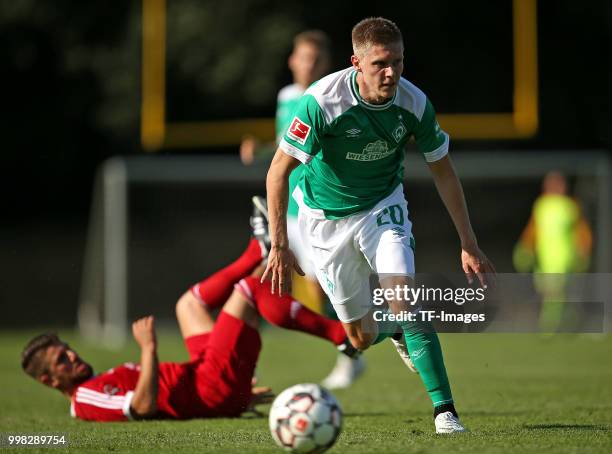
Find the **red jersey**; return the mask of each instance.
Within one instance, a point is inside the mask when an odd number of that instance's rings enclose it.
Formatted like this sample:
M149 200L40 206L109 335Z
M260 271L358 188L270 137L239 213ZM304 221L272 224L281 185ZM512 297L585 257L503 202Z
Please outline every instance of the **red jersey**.
M212 332L190 337L185 340L191 360L185 363L160 363L158 369L157 418L186 419L200 417L239 416L247 407L251 399L251 382L261 345L257 331L223 311L218 319ZM125 421L131 419L130 406L140 373L140 366L132 363L126 363L104 373L95 376L80 385L72 395L71 416L86 420L99 421Z
M131 419L130 406L140 373L140 366L132 363L126 363L104 373L97 375L80 385L72 397L71 412L72 416L87 420L104 421L122 421ZM191 363L159 363L159 379L157 405L159 418L167 418L182 419L194 417L194 398L198 394L194 383Z

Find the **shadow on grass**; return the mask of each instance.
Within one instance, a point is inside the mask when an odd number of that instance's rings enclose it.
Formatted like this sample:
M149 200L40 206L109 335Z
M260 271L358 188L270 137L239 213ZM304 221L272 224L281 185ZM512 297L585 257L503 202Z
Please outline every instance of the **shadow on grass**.
M514 411L460 411L460 418L463 414L467 417L481 416L492 417L500 416L502 417L507 416L522 415L527 414L533 412L526 410L518 410Z
M535 424L531 425L523 425L523 428L531 430L548 430L552 429L561 430L572 430L599 431L609 431L612 429L608 426L597 425L587 424Z
M266 412L253 411L249 411L244 413L238 418L233 418L234 419L259 419L268 418L268 413Z

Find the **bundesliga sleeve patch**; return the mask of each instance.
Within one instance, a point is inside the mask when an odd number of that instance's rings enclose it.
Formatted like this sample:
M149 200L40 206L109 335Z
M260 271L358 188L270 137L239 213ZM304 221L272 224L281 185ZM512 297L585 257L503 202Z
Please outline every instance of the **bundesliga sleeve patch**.
M311 127L303 122L296 116L293 120L287 132L288 137L294 140L302 145L304 145L310 132Z

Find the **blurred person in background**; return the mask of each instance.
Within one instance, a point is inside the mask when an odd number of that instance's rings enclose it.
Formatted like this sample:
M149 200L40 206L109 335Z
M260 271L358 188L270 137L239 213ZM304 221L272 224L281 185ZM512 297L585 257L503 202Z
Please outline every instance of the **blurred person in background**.
M254 137L245 137L241 143L240 154L242 162L246 165L252 164L256 158L270 160L293 118L295 109L301 97L307 88L330 70L330 41L328 36L320 30L307 30L295 36L293 42L293 49L288 59L288 66L292 75L293 83L281 89L278 94L275 122L276 143L261 143ZM302 300L309 307L319 313L325 312L327 298L316 277L311 260L301 238L297 222L299 208L297 203L290 195L287 211L289 242L304 273L303 281L298 275L294 276L298 284L294 287L294 295ZM330 389L346 388L364 371L365 363L363 356L353 360L340 354L334 367L327 377L322 381L322 385ZM298 183L305 166L300 164L289 176L290 194ZM260 203L257 198L253 201Z
M313 83L329 71L330 63L330 44L328 36L324 32L317 30L309 30L296 35L293 42L293 49L288 59L288 66L292 75L293 83L281 89L278 94L275 122L276 143L260 143L253 137L247 137L243 139L240 149L241 160L246 165L250 165L257 158L270 160L292 119L294 111L305 90ZM322 306L325 296L317 281L312 268L311 259L305 255L305 250L297 226L298 205L290 196L287 214L288 218L289 240L295 250L296 256L305 274L309 294L315 299L312 309L322 312ZM290 176L290 183L291 189L295 187L304 169L303 164L294 170Z
M534 272L534 284L541 298L541 305L539 321L540 332L549 333L558 331L567 316L571 318L574 314L569 314L566 306L567 274L585 272L589 269L592 247L592 234L588 222L584 217L578 201L569 195L567 179L560 171L554 170L546 174L543 180L541 194L534 202L530 218L522 233L513 253L513 262L517 272Z
M293 42L293 49L288 59L288 67L292 75L293 83L283 88L278 92L275 125L276 143L261 143L254 137L248 136L243 139L240 149L240 155L242 162L246 165L250 165L258 158L271 159L278 143L291 122L292 115L304 91L312 84L328 72L330 68L330 44L329 37L323 32L319 30L307 30L295 36Z

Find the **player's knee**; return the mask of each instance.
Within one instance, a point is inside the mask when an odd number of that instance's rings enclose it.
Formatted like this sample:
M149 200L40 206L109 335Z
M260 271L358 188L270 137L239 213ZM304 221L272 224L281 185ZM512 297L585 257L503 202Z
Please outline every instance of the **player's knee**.
M362 351L368 349L374 340L374 337L366 333L360 333L357 335L350 335L348 336L351 343L355 348Z
M188 290L180 297L175 306L176 315L179 317L183 314L191 312L193 308L201 306L201 304L193 294Z
M267 267L263 264L260 264L254 269L250 275L251 276L257 278L261 278L261 275L262 277L264 272L266 268Z
M228 313L234 317L242 320L250 326L257 329L259 324L259 315L256 309L239 291L235 290L234 291L224 306L223 311Z

